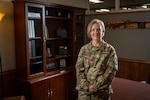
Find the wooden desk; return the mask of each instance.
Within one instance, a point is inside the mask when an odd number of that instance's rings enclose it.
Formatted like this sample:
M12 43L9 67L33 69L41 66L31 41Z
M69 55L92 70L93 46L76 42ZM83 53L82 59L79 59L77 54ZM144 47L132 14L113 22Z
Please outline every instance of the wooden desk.
M113 82L112 85L114 92L111 97L112 97L112 100L150 100L150 84L146 84L138 82L125 79L118 78L116 77Z

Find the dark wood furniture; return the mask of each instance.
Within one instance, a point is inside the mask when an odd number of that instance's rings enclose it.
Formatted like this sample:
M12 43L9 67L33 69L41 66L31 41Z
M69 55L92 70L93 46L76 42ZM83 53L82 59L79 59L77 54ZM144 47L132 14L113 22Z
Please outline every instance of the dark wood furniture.
M112 95L112 100L150 100L150 94L149 96L150 90L150 84L146 84L131 80L124 79L116 77L115 76L114 82L113 80L112 86L114 90L114 93Z
M117 77L123 78L131 80L137 81L141 82L139 81L147 81L145 82L150 83L150 62L148 61L139 60L133 59L121 58L117 59L119 60L119 70L117 72Z
M20 95L24 95L29 100L74 100L76 97L75 86L76 82L75 69L74 67L76 59L76 55L78 54L80 48L84 43L84 37L85 9L81 8L67 6L59 5L43 2L27 0L14 0L13 4L14 4L15 31L16 61L16 75L17 93Z

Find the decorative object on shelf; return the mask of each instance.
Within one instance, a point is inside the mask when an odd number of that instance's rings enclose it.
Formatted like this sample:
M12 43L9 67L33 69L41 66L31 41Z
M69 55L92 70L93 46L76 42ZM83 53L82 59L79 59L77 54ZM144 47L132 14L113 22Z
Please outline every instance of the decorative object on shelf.
M67 55L68 53L68 47L66 46L59 46L59 55Z
M56 32L57 36L62 37L67 37L67 30L65 28L61 28L59 26Z
M58 12L58 15L59 17L63 15L62 14L61 12Z
M119 20L115 21L107 21L106 24L106 28L111 29L117 29L115 28L122 29L144 29L142 28L149 29L150 27L150 21L148 20L137 21L125 20L126 21L122 20Z
M66 67L66 60L64 59L60 59L60 67Z
M45 12L46 17L47 16L49 15L49 11L47 9Z
M69 12L67 17L70 18L71 18L71 14Z

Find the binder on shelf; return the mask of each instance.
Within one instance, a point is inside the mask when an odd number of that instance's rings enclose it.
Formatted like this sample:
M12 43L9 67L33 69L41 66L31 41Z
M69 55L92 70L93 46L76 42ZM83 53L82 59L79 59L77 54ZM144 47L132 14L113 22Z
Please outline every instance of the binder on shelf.
M29 53L30 57L32 57L36 56L36 47L35 40L31 40L30 42L29 40Z
M31 38L35 37L35 29L34 20L28 20L28 32L29 38Z
M31 20L32 33L32 37L35 37L35 29L34 20Z
M32 40L31 43L32 47L31 52L32 50L32 57L36 56L36 47L35 40Z
M29 42L29 56L32 57L32 53L31 48L32 50L31 41L29 41Z
M32 38L32 31L31 24L31 20L28 20L28 34L29 38Z

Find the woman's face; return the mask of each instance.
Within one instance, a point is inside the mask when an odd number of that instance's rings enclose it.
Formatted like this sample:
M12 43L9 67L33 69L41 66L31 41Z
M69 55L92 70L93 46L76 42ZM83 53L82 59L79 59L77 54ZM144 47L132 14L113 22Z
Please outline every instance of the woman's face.
M104 33L103 34L102 26L97 23L93 24L93 25L91 29L90 36L91 34L91 39L95 41L101 41Z

